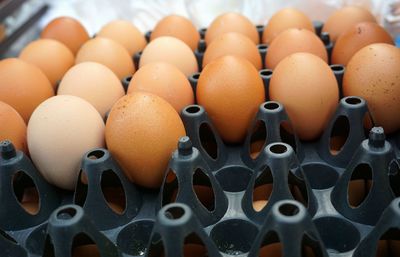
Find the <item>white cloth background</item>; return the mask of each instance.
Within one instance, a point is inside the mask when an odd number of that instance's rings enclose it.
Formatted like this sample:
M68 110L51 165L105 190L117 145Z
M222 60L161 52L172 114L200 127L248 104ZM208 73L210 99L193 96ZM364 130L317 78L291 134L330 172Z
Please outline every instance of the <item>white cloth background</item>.
M283 1L271 0L134 0L130 1L126 0L47 0L52 7L48 13L41 22L42 27L55 17L66 15L78 18L85 26L91 34L95 33L106 23L115 19L124 19L132 21L140 30L144 32L153 28L159 19L167 15L173 13L182 15L190 18L198 28L207 26L216 16L224 12L231 11L239 12L245 15L256 24L265 24L271 15L281 8L288 7L294 7L299 9L306 13L313 20L320 20L324 21L332 11L346 5L354 4L364 6L371 10L379 18L382 11L387 4L394 0L287 0Z

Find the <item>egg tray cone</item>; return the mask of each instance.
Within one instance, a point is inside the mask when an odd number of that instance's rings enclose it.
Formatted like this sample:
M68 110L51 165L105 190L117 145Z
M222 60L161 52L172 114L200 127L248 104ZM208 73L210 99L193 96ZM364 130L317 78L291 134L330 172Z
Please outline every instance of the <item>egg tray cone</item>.
M98 254L103 257L162 256L168 257L199 256L264 256L307 257L316 256L347 257L400 256L400 199L395 196L400 196L400 133L386 136L379 126L365 132L364 125L368 112L366 101L357 97L346 97L341 99L339 106L321 137L313 142L303 142L287 131L290 126L290 121L281 103L269 101L261 105L243 145L228 145L222 141L203 107L195 104L187 107L180 113L188 136L180 139L177 150L173 153L160 190L151 190L140 187L128 181L121 169L106 149L94 149L83 156L80 173L74 192L67 192L53 187L44 180L26 155L15 150L11 142L2 142L0 146L0 256L25 257L53 256L62 257L92 255L85 247L96 246ZM39 203L36 214L24 207L24 194L36 187ZM195 53L200 67L206 46L203 40L206 28L200 31L202 38ZM267 92L273 70L264 69L259 72ZM345 67L338 65L330 65L340 86ZM333 48L328 35L321 33L328 52ZM200 72L188 78L195 91ZM267 54L268 46L260 44L258 48L262 58ZM139 53L134 56L135 65L140 62ZM316 22L317 35L323 24ZM128 78L123 81L125 88L130 84ZM263 29L260 25L258 29L261 38ZM149 41L151 32L146 35Z

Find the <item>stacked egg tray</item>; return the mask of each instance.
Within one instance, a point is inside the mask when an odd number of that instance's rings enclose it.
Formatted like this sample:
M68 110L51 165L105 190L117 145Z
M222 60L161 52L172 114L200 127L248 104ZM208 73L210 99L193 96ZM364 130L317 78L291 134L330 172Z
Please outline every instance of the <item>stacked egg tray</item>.
M400 240L400 199L394 198L400 195L400 132L386 136L382 128L376 126L366 132L363 121L369 116L367 102L356 96L342 98L336 111L320 138L312 142L303 142L287 131L291 124L282 104L270 101L261 104L243 145L228 145L222 141L203 107L198 105L188 106L180 113L188 135L179 139L177 150L173 153L160 190L144 189L130 182L106 149L94 149L83 157L75 192L66 192L47 183L24 153L15 150L11 142L3 141L0 145L0 256L45 256L70 257L75 255L78 248L95 245L101 257L125 256L179 257L218 256L282 256L289 257L330 256L356 257L379 256L399 256L400 252L396 241ZM37 190L41 206L36 214L24 209L20 203L26 200L23 192L32 192L33 187ZM261 70L260 74L267 89L272 70ZM344 67L332 66L339 83ZM201 41L196 53L200 64L204 45ZM196 88L198 73L190 77L191 85ZM328 35L323 34L328 50L332 47ZM267 46L260 45L260 54L266 54ZM88 250L83 256L94 256ZM123 208L115 208L117 201Z

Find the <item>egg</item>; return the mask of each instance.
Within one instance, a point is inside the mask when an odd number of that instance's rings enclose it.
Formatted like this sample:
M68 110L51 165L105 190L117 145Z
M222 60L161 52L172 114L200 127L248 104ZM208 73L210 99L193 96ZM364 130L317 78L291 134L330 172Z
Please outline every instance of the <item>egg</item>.
M195 243L185 243L184 245L183 252L183 256L194 257L201 257L208 256L207 250L204 245Z
M70 67L74 66L75 58L73 54L66 46L59 42L55 40L49 39L39 39L28 44L20 53L19 58L36 66L39 67L48 78L50 82L53 86L55 88L58 82Z
M259 212L260 211L267 205L268 201L264 200L257 200L259 201L254 201L253 203L253 207L255 211Z
M105 117L107 112L109 111L115 102L125 94L122 84L116 75L107 67L101 64L93 62L83 62L72 67L65 75L60 83L57 95L72 95L80 97L91 103L95 107L102 117Z
M366 180L360 179L355 179L357 180L353 180L349 181L348 188L348 202L350 206L355 207L359 206L363 201L368 193L369 193L369 189L368 189L366 184Z
M221 15L214 19L214 20L209 26L206 32L205 37L206 44L210 45L213 40L219 36L225 33L230 32L235 32L240 33L246 36L252 40L255 44L259 44L259 35L257 30L254 24L246 17L238 13L230 12Z
M10 140L13 144L17 150L20 150L27 153L26 138L26 126L25 122L16 110L9 105L1 101L0 102L0 124L2 124L0 127L0 141L6 140Z
M182 41L174 37L167 36L163 36L156 39L150 42L143 51L140 60L139 67L143 67L145 65L149 63L156 62L166 62L174 65L184 73L186 77L198 71L198 66L196 58L191 48Z
M276 37L282 32L290 28L306 29L314 33L314 27L311 20L302 12L293 8L285 8L275 13L270 19L264 29L262 39L263 44L270 44L273 40Z
M343 79L343 92L345 96L350 96L354 95L359 96L366 100L368 105L371 116L377 126L382 126L387 134L394 132L400 128L400 121L399 117L400 109L400 49L392 45L381 43L369 45L358 51L350 60L347 66Z
M33 113L27 128L27 139L28 147L32 160L39 171L48 182L57 186L63 189L73 190L79 173L81 160L83 155L90 150L95 148L104 147L104 132L105 126L102 118L95 108L88 102L76 96L64 95L59 95L48 99L39 105Z
M179 115L173 107L165 100L155 95L143 92L136 92L125 96L118 101L112 108L106 123L106 142L109 150L112 155L120 165L128 178L133 182L144 187L153 188L158 188L161 184L170 159L174 150L177 148L177 144L180 137L185 136L185 129Z
M101 63L109 68L116 74L119 79L132 75L135 71L135 67L132 59L128 51L120 44L112 40L107 38L97 37L86 42L81 48L77 54L76 59L76 64L89 61Z
M249 127L258 110L260 104L265 101L265 92L262 80L259 76L258 72L250 62L243 58L234 56L227 55L219 58L207 65L202 72L199 78L196 91L197 102L204 107L210 118L224 141L231 143L242 143Z
M339 36L336 42L332 52L332 63L346 65L354 54L359 50L364 47L370 44L377 43L381 43L394 44L393 40L388 32L383 28L377 24L372 22L363 22L357 24L353 26L348 30Z
M98 248L95 244L90 244L86 245L83 245L77 246L72 249L72 257L89 257L87 256L94 257L101 257L101 255Z
M337 81L333 73L328 64L318 57L309 53L296 53L287 57L280 62L275 69L270 82L269 92L271 100L280 102L284 105L295 131L301 140L312 140L317 138L323 131L337 107L339 99L339 93Z
M225 33L215 38L212 42L207 48L204 54L203 63L203 68L209 63L218 58L222 56L229 55L236 55L244 58L251 62L258 71L262 68L262 62L261 57L258 51L257 45L247 37L242 34L234 32L228 32L230 33Z
M375 254L377 254L374 256L380 257L384 257L388 256L389 248L388 250L389 245L388 241L384 240L379 240L377 244L377 250ZM390 253L393 254L393 253L394 252ZM397 255L392 255L395 256Z
M70 17L60 17L51 21L42 31L40 37L43 38L47 38L57 40L65 45L71 50L74 55L78 52L79 48L87 41L90 39L88 33L81 23L75 19Z
M198 43L200 39L200 35L196 28L190 20L182 16L176 15L169 15L160 20L152 31L150 39L153 40L159 37L164 36L168 36L175 37L181 40L187 44L193 51L197 49Z
M153 62L155 63L150 63L144 66L136 72L129 83L128 94L140 91L151 93L161 97L172 105L178 113L186 106L194 103L194 96L192 88L186 76L177 68L171 64L163 62Z
M308 30L304 29L291 28L286 30L278 35L272 42L269 47L265 60L266 66L271 69L275 68L281 60L290 55L297 52L305 52L313 54L321 58L324 62L328 63L328 55L324 45L320 39L312 32Z
M398 256L400 253L400 244L399 240L389 240L388 243L388 248L390 249L388 249L394 256Z
M363 22L376 22L375 17L367 10L361 7L355 6L347 6L332 13L328 18L324 24L322 31L324 32L328 32L330 36L331 42L335 42L340 35L345 32L358 23Z
M282 257L283 255L283 245L279 242L275 242L277 243L272 243L262 246L259 251L258 256L261 257Z
M0 60L0 100L12 106L22 117L26 123L27 123L33 111L41 102L54 95L54 90L48 79L42 71L37 67L22 60L13 58Z
M108 23L97 33L96 37L102 37L111 39L124 46L131 56L135 55L134 54L143 50L147 43L145 38L142 32L135 26L131 22L123 20L115 20Z

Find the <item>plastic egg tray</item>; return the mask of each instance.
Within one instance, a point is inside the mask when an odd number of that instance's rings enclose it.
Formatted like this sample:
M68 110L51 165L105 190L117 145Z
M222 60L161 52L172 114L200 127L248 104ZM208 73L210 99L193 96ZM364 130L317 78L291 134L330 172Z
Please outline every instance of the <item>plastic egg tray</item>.
M400 239L400 199L395 199L400 193L400 133L386 137L381 127L374 127L366 132L363 122L368 115L367 103L359 97L343 97L321 138L313 142L303 142L289 133L290 123L284 107L280 103L271 101L261 104L243 145L227 145L220 138L203 107L196 105L188 106L180 113L188 135L179 140L177 150L173 153L160 190L152 190L139 187L129 181L106 149L95 149L83 156L80 174L73 194L54 187L45 182L27 156L15 150L11 142L5 141L0 144L0 256L44 256L71 257L77 248L95 244L102 257L121 256L181 257L218 256L272 256L299 257L322 256L400 256L395 243ZM24 200L24 192L29 192L36 187L40 201L40 208L36 214L26 211L21 204ZM267 89L272 70L261 70L260 74ZM331 66L340 84L343 67ZM196 54L200 63L204 45L200 43ZM192 87L196 86L198 73L190 77ZM260 53L264 55L268 47L260 45ZM114 208L115 201L119 201L123 209ZM255 208L254 202L262 205ZM137 53L135 61L141 57Z

